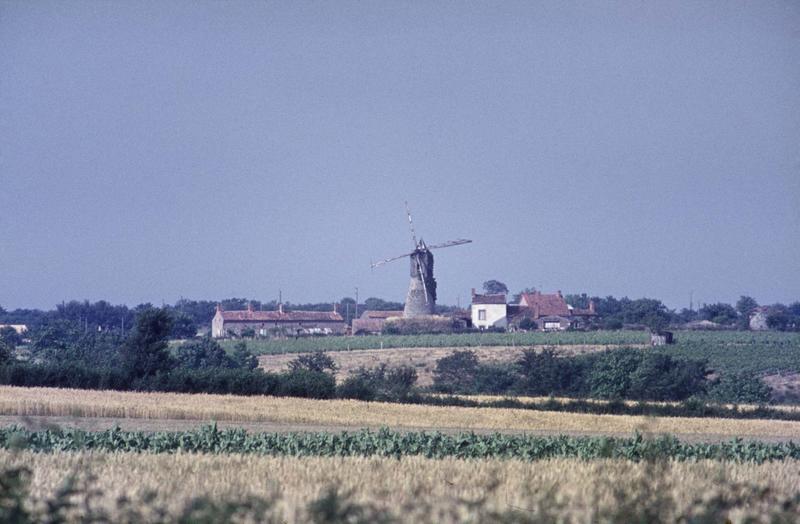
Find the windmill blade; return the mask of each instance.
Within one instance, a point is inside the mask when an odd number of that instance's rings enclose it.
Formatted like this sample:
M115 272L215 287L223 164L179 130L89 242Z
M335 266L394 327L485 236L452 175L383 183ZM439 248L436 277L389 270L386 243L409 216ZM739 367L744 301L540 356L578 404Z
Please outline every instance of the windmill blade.
M422 270L422 266L419 260L419 254L414 254L414 258L416 262L418 271L421 278L420 279L422 283L425 297L425 303L428 304L428 294L426 282L426 276Z
M426 247L429 249L436 249L449 247L459 245L470 243L472 242L472 240L466 239L458 239L446 242L429 246Z
M414 252L406 254L397 256L389 258L373 263L371 263L371 268L375 268L379 266L383 265L389 262L410 256L414 254Z
M417 248L417 241L414 227L407 200L406 202L405 200L405 205L409 223L412 236L412 238L415 249Z

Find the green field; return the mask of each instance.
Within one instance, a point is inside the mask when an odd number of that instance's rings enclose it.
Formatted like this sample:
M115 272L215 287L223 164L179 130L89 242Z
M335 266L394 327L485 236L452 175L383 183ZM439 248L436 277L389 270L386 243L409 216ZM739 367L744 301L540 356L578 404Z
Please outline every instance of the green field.
M742 332L677 332L676 337L676 344L658 350L674 356L690 359L707 360L711 369L721 372L737 372L768 373L793 371L800 372L800 333L782 333L772 332L764 333Z

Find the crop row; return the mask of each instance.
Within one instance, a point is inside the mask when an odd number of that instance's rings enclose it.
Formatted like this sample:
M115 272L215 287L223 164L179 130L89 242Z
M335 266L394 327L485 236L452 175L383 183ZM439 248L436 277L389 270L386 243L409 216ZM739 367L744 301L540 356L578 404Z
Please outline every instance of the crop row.
M468 433L453 436L435 432L412 432L404 433L387 430L332 433L249 433L240 429L220 430L214 424L194 431L146 433L121 431L117 428L101 432L86 432L78 430L57 430L29 431L18 427L0 428L0 448L26 449L38 452L71 451L95 451L165 453L183 452L224 454L233 453L285 456L376 456L385 457L422 456L427 458L506 459L536 460L558 458L576 458L583 459L616 458L636 461L662 459L693 460L705 459L760 462L788 459L800 459L800 445L791 442L777 443L735 440L719 443L688 443L670 436L648 439L637 433L630 438L508 435L497 434L483 435Z

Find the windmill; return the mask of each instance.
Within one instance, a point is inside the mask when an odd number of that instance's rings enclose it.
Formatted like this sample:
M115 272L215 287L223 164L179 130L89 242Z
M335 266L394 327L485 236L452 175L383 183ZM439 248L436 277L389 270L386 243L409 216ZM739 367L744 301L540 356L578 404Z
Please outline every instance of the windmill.
M371 264L373 269L389 262L406 257L410 257L410 274L411 278L403 314L403 318L410 318L433 315L435 311L436 291L436 282L433 275L434 258L431 250L454 246L473 242L467 239L458 239L434 245L427 245L422 238L417 240L412 218L406 201L406 211L409 223L414 248L412 252L390 258Z

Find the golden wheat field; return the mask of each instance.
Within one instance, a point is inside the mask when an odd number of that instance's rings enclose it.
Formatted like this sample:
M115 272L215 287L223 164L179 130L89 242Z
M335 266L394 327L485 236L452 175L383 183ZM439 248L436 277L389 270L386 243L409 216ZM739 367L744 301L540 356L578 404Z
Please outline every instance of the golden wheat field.
M519 409L446 407L342 400L318 400L256 396L252 397L200 394L152 393L76 390L49 388L24 388L4 386L0 388L0 415L23 416L92 417L153 420L179 420L249 422L262 422L281 425L288 429L310 426L320 429L330 426L341 428L382 427L435 430L450 430L590 434L628 434L638 431L652 433L670 433L685 437L716 439L734 437L769 439L797 439L800 434L800 422L773 420L747 420L707 418L653 417L549 412Z
M0 451L0 462L8 466L24 466L33 470L30 498L38 502L58 488L66 475L94 476L97 480L93 486L102 492L99 502L113 511L114 501L121 496L140 501L148 491L173 512L201 493L213 498L234 498L252 495L275 497L275 513L287 522L304 522L306 504L332 486L352 495L353 502L370 504L398 513L405 522L459 522L479 520L476 507L458 501L485 501L480 512L517 510L533 518L553 511L565 522L597 522L604 513L619 510L626 503L619 498L623 492L637 504L658 506L660 497L668 521L689 510L696 498L707 500L725 489L729 495L757 493L755 487L771 489L772 502L800 493L800 461L784 461L758 465L708 461L650 464L616 460L584 461L569 459L539 461L534 463L511 460L436 460L413 456L399 459L377 458L305 458L222 455L106 453L95 452L39 454L35 453ZM765 509L754 505L747 511L759 515Z

